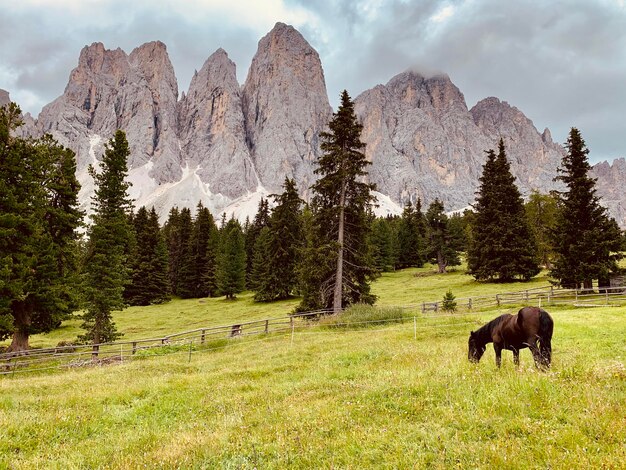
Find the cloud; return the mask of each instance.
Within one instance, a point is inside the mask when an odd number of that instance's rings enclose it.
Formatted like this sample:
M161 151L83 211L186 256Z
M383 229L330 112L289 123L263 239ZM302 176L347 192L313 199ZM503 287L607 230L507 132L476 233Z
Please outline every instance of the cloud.
M345 88L354 96L408 69L447 73L466 96L469 107L486 96L497 96L522 110L539 128L550 127L556 141L564 141L570 126L579 126L595 159L626 155L626 145L623 141L626 92L626 9L623 0L575 0L565 3L546 0L503 2L499 0L281 0L132 0L0 0L0 22L4 36L0 49L0 87L10 91L14 99L22 100L22 107L33 112L62 93L71 69L76 66L80 48L99 40L109 49L120 47L127 52L145 42L158 39L166 44L182 90L187 88L192 75L213 51L222 46L238 66L238 79L243 82L259 39L278 21L293 24L320 53L332 105L337 105L339 93Z

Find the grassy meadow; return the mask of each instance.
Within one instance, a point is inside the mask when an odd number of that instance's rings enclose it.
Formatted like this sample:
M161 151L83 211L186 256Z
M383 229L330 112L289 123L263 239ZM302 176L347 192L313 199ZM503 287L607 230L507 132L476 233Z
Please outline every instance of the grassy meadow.
M546 373L535 371L529 350L521 352L521 368L514 368L511 352L504 352L502 369L497 370L491 346L477 366L466 361L468 332L505 310L495 310L478 314L409 319L404 322L352 328L315 327L296 331L294 335L272 335L231 340L223 348L186 350L109 366L82 368L61 372L0 377L0 468L30 469L35 468L224 468L228 469L339 468L626 468L626 307L582 308L548 308L555 321L552 369ZM128 309L116 315L117 326L129 337L145 337L206 325L227 324L239 320L287 314L298 300L274 304L254 304L247 293L232 303L217 299L174 301L161 306ZM478 284L460 272L434 276L428 269L402 271L382 276L373 286L381 305L400 305L440 299L449 287L458 298L547 285L547 279L539 279L530 284ZM60 331L33 339L33 344L53 343L76 336L78 324L71 324Z

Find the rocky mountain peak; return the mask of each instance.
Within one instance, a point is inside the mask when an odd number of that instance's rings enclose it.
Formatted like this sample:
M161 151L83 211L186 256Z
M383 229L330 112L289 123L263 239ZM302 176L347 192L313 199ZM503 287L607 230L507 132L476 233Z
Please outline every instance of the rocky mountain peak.
M6 90L0 89L0 107L6 106L6 105L10 103L10 96L8 92Z
M183 153L189 166L197 168L196 173L209 186L209 190L218 192L227 197L233 199L247 192L255 190L258 184L246 143L241 91L236 76L236 66L228 57L227 52L220 48L207 59L200 71L194 74L188 91L179 104L179 137Z
M327 124L332 113L328 100L323 70L319 56L302 35L292 27L278 22L271 32L260 40L243 89L243 107L246 129L246 139L262 185L270 191L279 190L286 176L295 178L302 191L313 183L313 165L319 153L318 134Z

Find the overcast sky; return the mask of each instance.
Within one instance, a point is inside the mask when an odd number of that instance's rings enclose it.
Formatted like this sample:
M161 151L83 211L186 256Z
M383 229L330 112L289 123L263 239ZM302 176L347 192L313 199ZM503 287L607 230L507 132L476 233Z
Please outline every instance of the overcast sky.
M336 105L340 91L345 88L353 97L411 67L425 74L445 71L464 94L469 108L486 96L495 96L522 110L540 131L549 126L555 141L563 143L571 126L579 127L590 149L592 162L626 156L626 0L531 0L516 1L488 0L153 0L0 0L0 85L25 110L36 116L41 107L62 94L82 47L99 40L109 49L120 47L127 52L147 41L160 40L167 45L181 91L187 90L192 75L215 50L222 46L237 65L239 82L244 81L259 39L279 21L295 26L321 55L331 104Z

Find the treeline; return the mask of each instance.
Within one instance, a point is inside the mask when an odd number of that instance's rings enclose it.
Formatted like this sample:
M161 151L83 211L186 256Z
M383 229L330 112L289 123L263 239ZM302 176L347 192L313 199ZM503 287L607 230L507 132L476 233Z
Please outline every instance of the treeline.
M533 193L525 204L513 178L502 139L497 152L489 149L474 205L462 213L449 214L437 198L424 210L419 199L406 204L400 216L374 217L375 185L367 182L367 161L352 100L344 90L337 112L320 138L323 153L317 162L316 179L309 204L299 198L295 181L285 178L282 192L261 200L255 217L242 223L223 214L218 222L202 203L191 209L173 207L162 227L154 207L134 210L128 194L127 161L130 152L124 131L118 130L106 146L98 168L88 168L95 185L90 223L84 226L84 236L78 235L84 216L78 209L79 185L75 177L75 155L48 136L34 140L15 137L12 132L20 123L20 110L14 103L0 111L0 339L12 337L11 351L28 349L28 335L52 330L79 308L85 332L78 341L98 343L119 338L111 313L131 305L148 305L167 301L170 297L193 298L224 296L231 300L246 289L254 292L255 301L268 302L297 296L301 299L297 311L325 310L337 312L353 303L375 303L370 284L382 272L433 263L441 273L461 263L462 254L466 256L468 273L480 281L494 282L530 279L546 266L555 282L566 287L590 287L595 279L602 287L619 271L618 262L624 249L624 235L595 195L595 180L589 177L588 151L577 129L571 131L559 175L564 190L546 195Z

